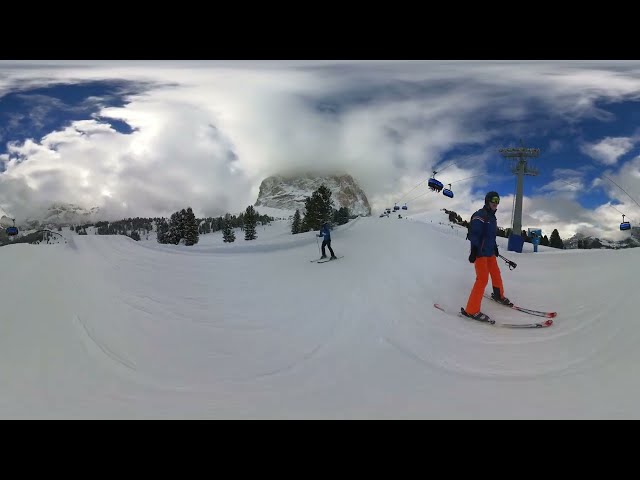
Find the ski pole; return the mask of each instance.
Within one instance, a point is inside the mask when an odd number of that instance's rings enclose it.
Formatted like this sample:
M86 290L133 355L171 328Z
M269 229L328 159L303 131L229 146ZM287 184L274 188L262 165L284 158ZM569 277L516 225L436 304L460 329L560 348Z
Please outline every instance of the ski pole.
M516 268L517 266L518 265L514 262L509 260L503 256L501 255L498 256L503 259L509 266L509 269L512 270Z

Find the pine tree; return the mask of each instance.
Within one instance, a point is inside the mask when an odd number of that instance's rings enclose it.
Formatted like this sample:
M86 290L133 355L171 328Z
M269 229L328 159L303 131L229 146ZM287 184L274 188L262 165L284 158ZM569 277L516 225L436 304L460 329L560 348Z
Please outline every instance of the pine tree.
M291 232L292 234L296 234L301 233L301 218L299 209L296 209L293 219Z
M184 215L183 219L184 231L183 236L185 239L185 246L191 246L197 244L199 240L198 222L193 212L191 207L188 207Z
M317 191L320 196L321 200L319 207L319 212L321 216L321 220L320 226L325 222L329 222L331 218L331 214L333 210L332 192L323 184L319 188Z
M552 247L561 249L565 248L562 240L557 229L554 229L549 240L549 245Z
M182 237L181 224L180 216L181 217L180 212L174 212L171 216L169 220L169 226L168 231L165 237L167 243L171 244L178 245Z
M305 202L305 215L302 222L303 227L302 227L304 231L312 230L312 225L317 222L313 220L316 216L315 208L316 210L316 203L311 199L314 197L306 197Z
M185 239L187 228L187 211L183 208L179 213L178 232L179 230L180 240L187 239Z
M249 205L246 209L243 217L243 221L245 234L245 240L253 240L257 238L256 228L257 218L257 214L254 209L253 205Z
M243 212L239 214L237 218L235 216L235 223L236 227L239 227L241 231L244 231L244 212Z
M541 245L545 246L549 246L549 240L547 236L545 234L541 240Z
M223 223L222 232L223 230L223 240L225 243L230 242L235 242L235 233L232 228L231 222L231 218L230 214L226 214L224 219L222 223Z
M319 230L323 223L328 222L332 219L333 206L333 202L331 198L332 193L323 183L317 190L313 192L311 197L306 197L305 204L306 214L304 220L304 225L307 230Z
M307 232L311 230L311 228L308 224L306 220L306 215L301 217L300 232L298 233L303 233Z
M161 244L167 243L166 237L168 230L168 224L164 218L160 219L156 221L156 230L157 242ZM100 227L103 228L108 228L106 227Z
M348 223L350 214L348 207L341 207L338 211L337 219L336 224L341 225Z

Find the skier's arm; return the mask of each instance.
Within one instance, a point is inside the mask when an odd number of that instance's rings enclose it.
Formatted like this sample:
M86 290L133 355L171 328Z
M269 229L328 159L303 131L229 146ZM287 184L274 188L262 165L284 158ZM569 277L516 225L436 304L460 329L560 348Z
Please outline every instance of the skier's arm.
M471 227L469 237L471 243L471 247L476 247L476 250L480 248L482 240L482 236L486 220L482 215L478 214L474 214L471 220Z

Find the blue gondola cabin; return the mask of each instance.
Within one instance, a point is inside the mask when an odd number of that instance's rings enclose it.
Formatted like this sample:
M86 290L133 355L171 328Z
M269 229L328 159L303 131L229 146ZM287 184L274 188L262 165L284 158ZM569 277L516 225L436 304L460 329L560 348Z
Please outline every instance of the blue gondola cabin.
M14 226L10 227L9 226L6 230L7 235L12 236L14 236L18 234L18 228Z
M626 215L623 214L622 217L622 222L620 225L620 229L621 231L628 230L631 228L630 222L624 220Z
M443 195L448 196L446 197L453 198L454 196L454 192L453 194L452 190L448 189L445 188L443 191Z
M444 185L439 181L434 178L430 178L428 181L428 186L431 190L439 192L443 189Z

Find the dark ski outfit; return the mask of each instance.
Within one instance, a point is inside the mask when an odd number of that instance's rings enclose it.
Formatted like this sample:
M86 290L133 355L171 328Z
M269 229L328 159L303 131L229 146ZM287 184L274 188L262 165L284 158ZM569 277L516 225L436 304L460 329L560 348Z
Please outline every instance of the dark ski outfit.
M326 254L325 247L328 247L331 254L331 259L337 259L331 246L331 236L329 227L327 223L324 223L321 228L318 237L324 237L321 248L322 250L322 254L321 258L326 258Z

